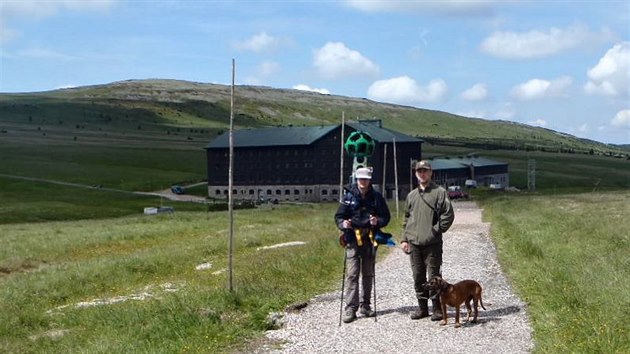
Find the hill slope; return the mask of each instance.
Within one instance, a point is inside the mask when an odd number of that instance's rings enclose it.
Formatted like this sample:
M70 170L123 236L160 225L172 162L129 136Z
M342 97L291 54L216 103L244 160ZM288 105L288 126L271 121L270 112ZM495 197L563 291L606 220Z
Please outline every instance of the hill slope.
M133 136L148 139L160 137L157 141L179 142L184 135L186 140L209 139L229 127L231 86L171 80L131 80L115 83L35 93L13 94L0 94L1 128L3 133L20 132L29 135L37 125L37 135L41 140L43 127L49 132L47 139L57 137L63 140L63 133L71 132L74 140L82 137L110 139L129 142ZM507 121L495 121L464 117L443 112L375 102L367 99L321 94L303 91L251 86L236 86L235 91L235 128L287 125L339 124L343 113L348 120L381 118L385 127L420 137L431 143L450 145L462 145L480 148L498 148L612 154L628 153L621 147L578 138L551 130Z

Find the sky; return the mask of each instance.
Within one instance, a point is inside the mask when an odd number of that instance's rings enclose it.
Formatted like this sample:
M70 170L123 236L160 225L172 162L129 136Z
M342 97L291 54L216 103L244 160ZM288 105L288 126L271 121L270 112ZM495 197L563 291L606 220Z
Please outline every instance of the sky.
M546 128L605 143L630 144L630 2L626 0L515 0L511 1L475 0L407 1L387 0L251 1L170 0L0 0L0 93L33 92L135 79L172 79L231 85L234 58L237 86L242 84L314 91L326 94L356 97L492 120L507 120Z

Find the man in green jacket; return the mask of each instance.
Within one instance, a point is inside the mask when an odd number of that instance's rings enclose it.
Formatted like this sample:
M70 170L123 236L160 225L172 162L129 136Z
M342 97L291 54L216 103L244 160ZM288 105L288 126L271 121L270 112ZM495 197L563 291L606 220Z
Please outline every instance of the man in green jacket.
M424 289L423 285L427 280L441 273L443 243L442 234L448 230L454 221L454 211L446 190L432 181L432 168L430 162L426 160L421 160L415 164L415 174L418 180L418 187L407 194L406 201L401 246L403 251L410 255L410 259L415 291L420 307L410 315L411 319L415 320L428 317L428 299L432 297L432 312L431 320L436 321L441 320L443 316L440 305L439 298Z

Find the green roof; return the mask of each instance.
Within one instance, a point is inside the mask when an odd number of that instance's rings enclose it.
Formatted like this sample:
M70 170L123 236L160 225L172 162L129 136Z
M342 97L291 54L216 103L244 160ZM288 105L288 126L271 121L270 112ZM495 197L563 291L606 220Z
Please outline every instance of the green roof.
M508 165L504 162L495 161L487 158L479 157L450 157L448 158L438 158L430 159L431 165L433 170L456 169L472 165L474 167L495 166L500 165Z
M376 122L364 122L360 121L358 122L347 122L346 124L354 129L363 131L370 135L372 138L378 142L385 143L391 143L395 137L396 143L409 142L422 142L422 140L399 132L380 127Z
M341 126L339 125L323 125L321 126L295 127L276 127L249 129L241 129L233 131L234 147L240 147L288 146L305 145L309 145ZM404 134L380 127L376 124L372 123L356 122L347 122L346 125L356 130L360 130L367 133L377 142L392 142L395 137L397 143L408 142L422 142L422 140ZM224 132L208 144L205 148L227 148L229 145L229 132Z
M321 138L338 127L334 125L328 125L326 126L296 127L280 127L249 129L241 129L233 131L234 147L240 147L280 146L295 145L309 145ZM205 148L224 148L229 146L229 132L225 132L209 143Z

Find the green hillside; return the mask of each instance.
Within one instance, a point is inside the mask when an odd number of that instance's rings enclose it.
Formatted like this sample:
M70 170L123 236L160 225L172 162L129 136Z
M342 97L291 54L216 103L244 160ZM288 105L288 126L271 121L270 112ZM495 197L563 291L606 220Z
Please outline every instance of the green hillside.
M1 128L4 139L32 138L61 142L89 138L103 143L132 144L134 140L145 139L177 148L185 148L191 140L203 139L208 140L228 128L230 113L230 86L170 80L133 80L104 85L90 86L36 93L14 94L0 94ZM625 147L600 143L545 129L512 122L487 120L463 117L444 112L376 102L365 99L321 94L302 91L238 85L235 89L235 128L269 126L335 124L341 121L342 113L349 120L378 118L382 120L385 127L422 138L428 142L443 145L466 146L488 149L510 149L618 155L626 155L629 151Z

